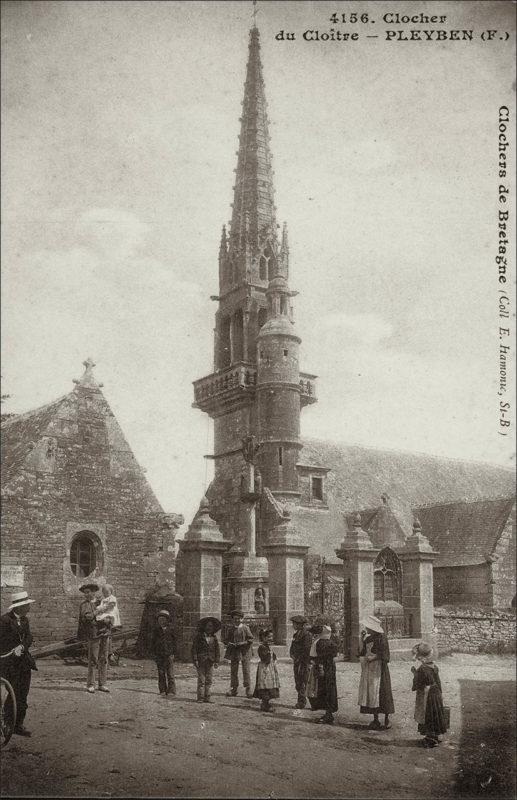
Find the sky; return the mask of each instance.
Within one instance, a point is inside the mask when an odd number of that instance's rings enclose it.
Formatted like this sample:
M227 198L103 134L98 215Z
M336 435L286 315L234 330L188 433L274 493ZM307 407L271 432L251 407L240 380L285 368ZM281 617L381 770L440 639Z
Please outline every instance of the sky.
M192 381L212 372L213 336L220 231L230 212L251 13L250 2L6 2L2 3L2 390L11 396L3 410L22 413L70 392L89 355L96 361L95 375L165 511L183 513L189 523L210 480L213 431L207 416L192 407ZM384 12L416 13L415 3L363 2L360 7L374 18L379 39L366 39L360 26L329 23L330 14L354 11L354 3L270 2L257 6L279 221L289 223L291 287L300 293L295 300L296 325L302 339L301 370L319 374L318 403L302 412L302 435L373 447L415 451L512 466L514 437L498 435L499 324L497 271L498 109L504 103L514 110L514 6L506 2L418 3L418 12L448 14L447 24L410 27L510 31L509 42L386 42L383 31L408 27L382 23ZM360 42L306 42L300 37L304 29L361 31ZM296 32L295 42L277 41L279 30Z

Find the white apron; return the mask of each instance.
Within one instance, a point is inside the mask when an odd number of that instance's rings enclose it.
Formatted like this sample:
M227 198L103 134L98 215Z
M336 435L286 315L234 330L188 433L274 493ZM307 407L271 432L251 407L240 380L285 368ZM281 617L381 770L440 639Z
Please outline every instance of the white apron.
M367 656L371 654L373 642L366 644L366 656L365 656L360 657L361 669L361 673L358 696L358 702L359 706L371 708L379 708L379 693L382 663L379 659L368 661Z

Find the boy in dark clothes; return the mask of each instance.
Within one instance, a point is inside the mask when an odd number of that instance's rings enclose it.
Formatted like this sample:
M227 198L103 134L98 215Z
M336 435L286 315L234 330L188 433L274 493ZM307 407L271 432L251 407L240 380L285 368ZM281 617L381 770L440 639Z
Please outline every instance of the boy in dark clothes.
M191 655L193 663L197 671L198 678L197 685L197 702L204 702L208 703L212 702L210 698L210 692L212 683L213 669L218 668L220 660L220 650L219 643L215 634L221 627L221 623L216 617L207 617L201 619L198 624L198 630L192 644Z
M176 640L170 620L170 613L166 610L162 610L158 612L156 625L153 634L151 649L156 661L158 672L158 683L160 695L165 696L170 695L174 696L176 692L174 673L174 658L177 653L176 644Z

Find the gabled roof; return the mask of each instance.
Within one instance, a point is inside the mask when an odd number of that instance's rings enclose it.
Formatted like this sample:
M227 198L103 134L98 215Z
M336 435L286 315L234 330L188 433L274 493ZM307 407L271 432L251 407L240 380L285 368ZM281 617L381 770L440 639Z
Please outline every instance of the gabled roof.
M434 566L466 566L484 563L491 555L507 522L516 498L512 496L495 499L486 499L468 503L459 502L415 508L414 511L422 524L422 532L429 540L433 548L439 552Z

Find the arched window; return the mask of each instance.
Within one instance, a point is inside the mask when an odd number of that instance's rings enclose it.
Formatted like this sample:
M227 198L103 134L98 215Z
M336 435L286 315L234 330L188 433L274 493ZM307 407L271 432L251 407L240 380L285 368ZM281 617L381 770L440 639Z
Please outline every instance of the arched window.
M274 277L275 271L275 265L276 263L273 251L269 243L268 243L260 257L259 262L259 279L263 281L270 280Z
M238 310L233 317L232 346L232 363L242 361L243 357L243 315L242 310Z
M264 256L265 256L267 260L268 274L268 280L272 280L274 276L275 270L275 260L273 252L269 244L268 244L264 252Z
M389 548L385 548L379 553L374 566L374 595L375 601L390 601L401 602L401 571L400 562L394 551Z
M257 322L258 328L259 331L265 323L267 318L267 309L265 308L260 308L258 312Z
M92 574L102 559L102 553L101 544L97 537L90 531L82 531L76 535L72 541L70 549L70 564L73 574L78 578L84 578Z
M224 368L230 365L231 361L231 336L230 332L231 326L231 321L230 317L223 317L221 324L220 347L220 368Z

